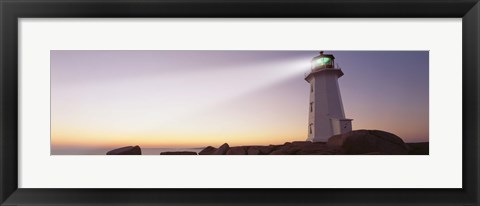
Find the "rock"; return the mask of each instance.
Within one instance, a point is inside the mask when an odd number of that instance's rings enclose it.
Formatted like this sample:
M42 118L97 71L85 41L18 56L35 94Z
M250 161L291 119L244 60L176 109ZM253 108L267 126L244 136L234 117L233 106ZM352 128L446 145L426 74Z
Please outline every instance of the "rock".
M340 151L342 150L334 150L328 149L326 150L312 150L302 151L302 150L296 153L296 155L340 155L344 154Z
M313 142L309 141L294 141L293 140L292 145L299 146L308 146L313 145Z
M188 151L174 151L168 152L168 151L166 152L161 152L160 155L197 155L197 153L196 152Z
M272 152L268 155L289 155L288 151L284 150L276 150Z
M328 147L325 143L314 143L310 141L295 141L293 142L284 144L279 148L275 151L271 153L274 154L279 154L286 155L284 154L293 155L324 155L339 154L343 154L341 148L335 148L337 147L332 148Z
M270 146L261 146L256 148L259 149L261 154L264 155L270 154L271 152L275 150L276 146L272 145L268 145Z
M288 147L287 152L292 155L297 153L297 152L301 151L301 148L295 147L291 148L289 148Z
M217 149L215 147L209 146L205 148L197 154L201 155L210 155L214 153Z
M247 154L250 155L261 155L261 151L256 147L249 147L247 151Z
M293 155L300 151L302 149L295 147L290 147L286 146L288 147L281 148L270 153L270 155Z
M225 143L219 147L216 151L211 154L213 155L225 155L230 148L228 144L226 143Z
M269 155L292 155L299 151L298 147L297 149L290 150L284 149L276 150L270 153Z
M227 151L226 155L246 155L247 153L246 148L242 147L232 147Z
M136 146L129 146L115 149L110 151L105 154L108 155L141 155L141 149L138 145Z
M279 146L271 145L267 146L248 146L247 149L247 154L250 155L266 155L270 153L277 148L281 148Z
M385 155L383 153L377 152L372 152L363 154L361 155Z
M333 148L340 148L347 154L364 154L376 152L383 154L392 155L408 155L408 148L401 138L393 134L384 131L376 130L356 130L350 132L330 137L326 145Z
M332 148L327 146L324 144L312 144L310 145L303 145L303 147L300 147L300 151L299 151L295 154L300 155L326 155L339 154L343 154L341 148L335 148L337 147Z
M409 154L412 155L428 155L429 153L429 142L423 142L419 143L406 143L409 147Z

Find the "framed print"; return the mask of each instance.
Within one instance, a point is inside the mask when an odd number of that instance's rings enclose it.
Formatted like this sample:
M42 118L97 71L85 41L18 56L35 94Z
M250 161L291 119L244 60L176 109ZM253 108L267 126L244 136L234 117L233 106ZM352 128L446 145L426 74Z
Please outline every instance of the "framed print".
M5 1L1 2L1 75L1 170L0 199L2 205L154 205L412 205L478 205L478 98L479 4L477 0L459 1L310 1L294 2L289 0L240 2L236 1L100 1L78 0L50 1Z

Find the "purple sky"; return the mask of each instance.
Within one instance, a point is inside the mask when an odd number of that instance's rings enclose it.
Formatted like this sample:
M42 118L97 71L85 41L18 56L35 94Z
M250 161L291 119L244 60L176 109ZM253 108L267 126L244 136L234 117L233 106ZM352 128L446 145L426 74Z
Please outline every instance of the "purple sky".
M99 146L141 144L154 147L173 146L198 146L215 145L225 142L232 144L267 144L306 139L307 129L309 84L304 80L304 73L309 71L310 59L318 55L318 51L51 51L52 127L52 145L56 147L81 145L86 147L95 145ZM353 129L381 129L398 135L407 142L428 141L429 51L324 51L333 54L345 74L339 81L346 117L354 119Z

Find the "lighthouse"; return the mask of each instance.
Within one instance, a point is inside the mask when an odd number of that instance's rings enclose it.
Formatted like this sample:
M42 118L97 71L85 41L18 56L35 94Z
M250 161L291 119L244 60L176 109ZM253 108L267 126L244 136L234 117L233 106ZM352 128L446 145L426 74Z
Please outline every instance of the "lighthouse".
M335 62L335 57L330 54L326 54L322 51L319 56L314 57L311 62L311 69L304 79L310 84L309 118L308 121L308 136L307 141L320 142L326 142L331 136L348 132L352 130L352 119L345 118L344 110L338 82L338 78L345 75Z

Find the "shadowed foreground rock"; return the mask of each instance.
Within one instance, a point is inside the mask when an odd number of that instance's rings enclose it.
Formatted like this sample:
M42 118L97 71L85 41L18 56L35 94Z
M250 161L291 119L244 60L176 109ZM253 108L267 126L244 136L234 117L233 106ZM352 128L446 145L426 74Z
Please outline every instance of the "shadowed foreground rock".
M228 150L226 154L229 155L245 155L247 154L246 147L238 146L240 147L232 147Z
M301 141L287 142L282 145L256 146L239 146L231 147L226 143L221 146L217 149L211 146L207 147L198 154L203 155L289 155L410 155L428 155L429 142L419 143L405 143L400 137L388 132L377 130L357 130L343 134L333 136L326 142L321 142Z
M161 152L160 155L197 155L197 153L196 152L188 151L174 151L172 152Z
M429 155L429 142L417 143L405 143L400 137L388 132L376 130L356 130L344 134L332 136L327 142L321 142L301 141L287 142L281 145L276 145L260 146L256 145L248 146L237 146L231 147L226 143L222 144L218 149L212 146L205 147L198 155ZM139 146L129 146L116 149L107 153L107 155L141 155L141 150ZM197 155L197 152L187 151L160 152L160 155Z
M424 142L420 143L405 143L408 145L409 149L409 154L412 155L428 155L429 153L429 143L427 142Z
M261 155L261 152L258 148L254 147L249 147L247 151L247 154L250 155Z
M110 151L105 154L110 155L141 155L141 149L138 145L136 146L129 146L115 149Z
M217 150L212 153L212 155L225 155L230 148L228 144L226 143L224 143L224 144L220 146Z
M325 154L323 155L336 154L343 154L342 150L335 148L331 148L327 147L325 143L315 143L308 141L296 141L294 142L288 142L282 145L256 146L242 146L228 147L227 148L228 144L224 144L218 149L213 148L215 147L209 146L207 147L198 154L202 155L224 154L227 155L318 155Z
M333 136L327 141L327 146L333 148L339 148L343 150L347 154L374 154L397 155L405 155L409 154L408 146L404 143L402 139L395 135L384 131L374 130L356 130L347 133Z
M203 150L199 152L199 155L211 155L213 153L217 150L215 147L209 146L203 149Z

